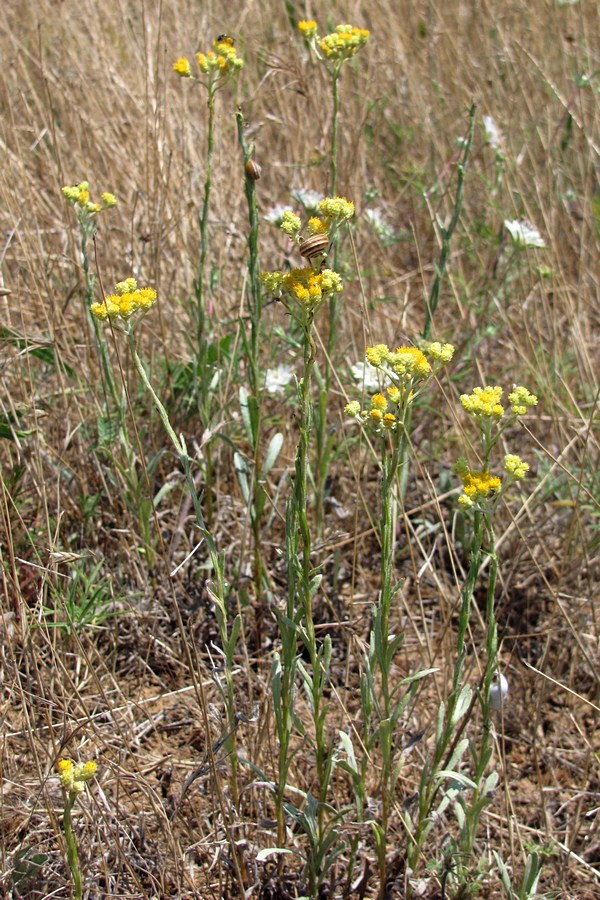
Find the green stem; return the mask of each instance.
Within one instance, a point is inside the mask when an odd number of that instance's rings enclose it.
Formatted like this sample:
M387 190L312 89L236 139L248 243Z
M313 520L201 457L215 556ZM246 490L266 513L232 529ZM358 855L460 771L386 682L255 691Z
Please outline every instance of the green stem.
M466 637L468 629L473 593L481 566L483 557L483 534L484 514L476 509L474 513L473 538L470 557L470 565L465 584L463 588L457 635L457 656L455 664L451 689L447 704L442 731L437 740L431 764L423 770L419 797L418 820L408 852L410 866L414 869L421 851L427 828L433 803L441 782L436 777L437 772L441 769L454 735L455 745L459 736L454 734L457 724L460 731L460 724L453 720L462 689L462 679L466 653ZM463 722L469 716L463 714Z
M331 293L328 305L328 317L327 356L325 360L322 383L319 390L319 402L317 410L316 437L316 480L315 501L316 529L318 535L322 534L324 526L324 506L325 488L328 474L331 451L331 442L328 432L327 404L332 380L331 362L334 358L338 323L340 312L340 306L337 294ZM337 161L339 114L340 106L339 79L341 71L341 64L337 64L331 73L332 81L332 127L330 157L330 196L334 197L337 193ZM339 233L336 229L331 250L332 258L332 268L337 272L339 261Z
M236 113L238 140L243 153L245 180L245 192L248 208L249 230L247 241L248 247L248 271L250 291L250 341L244 338L247 351L249 385L250 393L256 402L258 413L257 417L249 416L253 426L252 445L254 460L250 505L253 540L253 555L255 598L255 623L257 647L262 646L262 592L263 578L266 571L263 561L261 549L262 543L262 519L265 506L266 494L260 479L262 470L260 401L261 385L260 352L262 306L263 302L258 249L259 221L256 196L256 179L250 176L248 165L252 160L255 145L246 143L244 132L245 120L242 112L239 108Z
M339 89L339 81L340 69L337 65L332 74L332 133L330 163L330 193L332 197L336 196L337 186L337 153L338 131L338 124L340 104Z
M63 814L63 825L67 850L67 859L71 874L73 886L73 895L76 900L81 900L82 896L82 883L77 844L73 831L71 813L77 797L77 793L69 793Z
M254 146L247 144L244 135L244 127L245 123L242 111L238 109L236 115L238 134L238 140L242 149L245 169L245 176L244 187L248 207L249 231L247 240L248 248L248 271L251 303L250 308L251 333L249 367L250 392L257 398L262 386L260 380L260 346L262 307L262 289L260 279L260 269L258 247L259 221L256 197L256 180L249 175L246 165L252 160Z
M457 226L462 208L464 182L473 142L476 106L472 104L469 111L469 122L467 136L464 141L462 157L458 165L457 185L452 216L448 227L440 227L442 243L440 257L436 266L436 273L426 308L425 321L422 337L426 340L430 340L433 318L438 305L441 287L444 279L447 262L450 250L450 242Z
M204 293L204 276L209 243L208 232L208 224L211 188L212 182L212 168L214 148L214 106L216 89L212 82L208 87L207 105L208 109L206 167L203 202L199 219L200 233L200 256L196 278L194 286L197 303L197 329L199 344L199 349L204 333L205 308Z
M94 300L94 291L95 279L93 274L90 270L90 266L88 250L88 241L90 237L95 243L96 225L87 218L78 217L81 236L80 246L84 276L85 290L85 306L87 319L91 326L101 366L103 391L106 410L108 411L108 396L110 392L122 426L123 411L116 385L108 352L107 344L99 322L90 312L90 307Z
M407 462L408 444L406 433L403 429L394 435L391 456L387 442L382 442L381 513L381 558L380 567L381 585L379 599L374 611L374 621L375 659L379 667L381 684L381 699L379 703L379 737L382 759L382 800L381 823L377 844L380 890L379 896L383 899L386 895L387 871L387 838L390 810L393 795L394 749L394 713L392 699L393 685L389 682L395 649L390 643L390 622L391 608L394 595L394 551L396 524L395 506L397 488L400 484L402 471Z
M474 844L482 810L480 802L482 796L481 791L485 777L485 772L491 757L491 745L490 738L492 726L490 704L490 694L492 683L497 667L498 644L495 611L495 592L498 570L498 561L495 551L495 537L490 516L485 515L485 523L488 547L486 552L490 559L486 600L486 664L479 696L482 714L482 736L480 745L475 757L475 765L473 779L477 786L473 793L470 806L466 813L465 833L461 847L461 852L470 854Z

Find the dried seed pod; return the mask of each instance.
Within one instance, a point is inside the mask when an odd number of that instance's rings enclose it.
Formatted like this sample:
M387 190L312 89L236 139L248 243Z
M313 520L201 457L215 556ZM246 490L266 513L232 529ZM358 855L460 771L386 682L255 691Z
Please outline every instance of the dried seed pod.
M300 254L308 260L321 256L326 254L329 246L329 237L325 232L319 234L315 234L301 241L299 248Z
M245 165L245 170L247 175L250 179L255 181L259 179L261 175L261 167L254 159L249 159Z

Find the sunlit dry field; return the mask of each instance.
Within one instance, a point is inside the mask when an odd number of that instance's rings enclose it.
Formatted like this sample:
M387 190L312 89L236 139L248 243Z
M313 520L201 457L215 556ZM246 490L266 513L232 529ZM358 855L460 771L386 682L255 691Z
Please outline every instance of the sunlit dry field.
M600 29L593 0L407 0L318 4L109 0L4 0L0 8L0 605L0 889L6 897L249 898L594 898L600 890L599 639ZM454 345L452 357L408 385L400 416L382 368L362 367L367 347L421 348L432 361L430 341ZM329 255L310 258L276 225L289 209L306 225L319 200L336 195L354 203L354 215L335 233L331 218L310 227L329 231ZM315 17L320 37L347 23L370 33L339 69L296 25ZM145 316L106 319L104 299L129 277L157 293ZM344 287L309 313L273 284L308 265L303 278ZM502 387L505 417L473 418L461 398L479 387ZM220 50L244 61L208 93L201 61L220 35ZM64 761L98 764L94 777L68 785ZM509 393L522 385L539 399L511 418ZM502 468L504 454L518 455L530 468L515 478ZM84 211L86 189L68 199L62 189L84 183L101 208ZM491 420L495 444L478 442Z

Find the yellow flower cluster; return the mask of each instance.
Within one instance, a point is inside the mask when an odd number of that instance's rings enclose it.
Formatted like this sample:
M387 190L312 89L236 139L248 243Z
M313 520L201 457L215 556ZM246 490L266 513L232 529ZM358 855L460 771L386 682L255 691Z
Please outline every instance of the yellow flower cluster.
M307 225L307 230L311 235L318 234L323 234L328 232L328 223L324 220L317 216L313 216L309 218Z
M500 478L485 471L479 472L475 471L462 475L464 493L459 497L458 501L460 505L466 508L472 508L476 506L480 506L491 499L495 499L499 494L501 487L501 482Z
M528 408L537 405L538 401L537 397L529 392L528 389L522 386L514 386L513 390L509 394L508 398L511 405L511 409L514 415L519 416L525 415Z
M317 32L317 25L316 21L312 20L302 20L298 22L298 28L301 32L306 38L310 38L315 36Z
M362 412L359 401L353 401L344 408L347 414L372 427L378 433L395 430L404 419L407 408L414 398L417 386L428 378L432 373L451 360L454 350L453 345L435 342L425 346L425 351L415 347L401 346L392 352L386 344L379 344L368 347L366 351L366 359L374 368L378 368L392 383L386 387L385 394L378 392L371 397L371 409Z
M113 208L117 203L117 199L112 193L104 192L101 196L101 203L93 202L90 198L89 183L85 181L73 186L63 186L62 192L66 199L74 206L89 216L94 215L105 209Z
M334 32L327 35L319 41L319 46L325 57L332 60L346 60L352 58L360 48L367 43L369 36L369 31L346 24L342 24L337 26Z
M504 408L500 402L503 394L503 389L498 386L485 386L484 388L476 387L470 395L464 394L460 396L460 401L464 409L472 416L479 419L489 419L498 420L502 418L504 414Z
M268 290L279 298L287 297L299 303L304 308L311 311L316 309L325 297L342 291L342 282L339 274L329 269L325 269L320 272L315 272L311 266L300 269L293 269L285 273L279 271L262 273L262 280Z
M212 49L205 53L199 51L196 55L196 60L199 68L202 73L209 76L209 81L213 82L221 77L237 73L244 65L243 60L238 56L232 39L226 35L213 41ZM182 77L192 77L191 63L187 57L180 57L173 65L173 70Z
M284 233L293 238L300 232L302 225L300 218L291 210L284 210L281 220L280 228Z
M366 425L379 434L396 430L399 424L403 419L403 411L399 408L404 396L397 386L391 385L386 390L387 396L380 392L375 393L371 398L371 408L362 412L359 401L353 401L347 404L345 408L346 414L358 419L361 423Z
M343 197L337 196L330 198L325 198L317 203L317 209L325 225L323 229L325 231L339 226L353 217L355 212L355 207L353 202Z
M526 475L530 467L528 463L522 460L518 455L512 454L506 454L504 460L504 465L506 472L516 480L522 480Z
M331 241L336 229L353 217L355 210L354 203L343 197L324 198L317 203L317 215L311 216L306 226L307 237L303 239L302 230L302 222L299 216L289 209L284 210L281 215L279 225L280 229L297 244L301 254L306 259L311 260L313 269L318 270L326 257L329 244L326 240L321 244L318 240L316 244L310 239L323 234Z
M59 760L56 766L61 784L69 793L82 793L85 788L85 783L95 775L97 770L97 765L95 761L90 761L80 764L75 765L71 760L65 758Z
M90 309L92 315L101 320L126 321L139 311L146 313L156 302L157 294L155 290L147 287L138 289L136 280L131 277L115 285L115 293L107 297L104 301L91 304Z
M498 498L502 485L501 479L487 471L471 471L465 458L461 456L452 469L460 476L463 484L463 492L458 499L459 504L464 508L482 508L488 506Z
M378 344L367 348L366 355L368 361L374 368L381 368L397 383L404 384L425 379L431 374L432 367L424 351L416 347L404 346L399 347L392 352L386 344ZM434 361L445 363L450 361L455 348L449 344L444 345L434 344L426 348ZM431 352L431 346L436 347L436 353Z
M324 58L336 62L342 62L353 57L359 49L367 43L370 32L366 29L358 28L348 24L339 24L333 32L319 39L317 23L313 20L303 20L298 22L298 29L316 51L322 53Z
M183 77L191 77L192 73L191 70L191 66L188 57L180 57L173 65L173 69L175 72Z

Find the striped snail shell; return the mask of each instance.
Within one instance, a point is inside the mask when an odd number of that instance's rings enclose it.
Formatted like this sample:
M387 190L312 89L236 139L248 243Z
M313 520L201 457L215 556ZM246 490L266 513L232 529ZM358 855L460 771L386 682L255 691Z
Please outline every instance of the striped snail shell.
M325 232L319 234L315 234L301 241L299 248L300 254L308 260L321 256L326 254L329 246L329 237Z
M245 170L247 175L251 180L255 181L259 179L261 175L261 167L254 159L249 159L245 165Z

